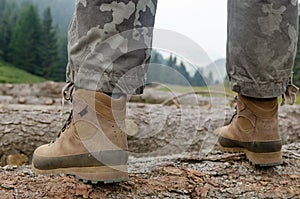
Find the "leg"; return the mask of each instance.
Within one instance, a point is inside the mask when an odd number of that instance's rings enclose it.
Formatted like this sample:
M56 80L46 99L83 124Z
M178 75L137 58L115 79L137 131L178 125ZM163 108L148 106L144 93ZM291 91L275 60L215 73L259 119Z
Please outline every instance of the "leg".
M262 166L270 166L282 163L281 146L281 141L278 129L278 106L277 97L281 95L286 91L287 87L291 84L292 70L296 51L297 41L298 19L298 0L276 0L272 1L250 0L228 0L228 33L227 56L227 70L232 90L239 93L238 98L237 113L231 124L218 130L220 135L219 142L221 149L232 152L245 152L247 157L252 163Z
M153 25L156 8L156 0L132 0L128 1L98 0L79 0L76 5L76 11L69 33L69 63L67 69L67 80L70 82L64 91L64 98L73 102L73 111L55 142L51 144L42 146L36 149L33 156L32 167L35 172L41 174L56 174L61 173L74 175L85 181L97 182L101 181L105 183L123 181L128 179L127 166L127 137L124 131L126 110L126 94L140 94L143 90L145 74L150 57ZM76 91L72 95L74 86ZM114 97L113 93L119 94Z
M89 0L87 1L79 1L76 6L76 12L69 31L69 63L67 69L67 80L75 83L76 87L92 90L99 90L103 92L123 92L131 94L141 94L145 79L145 75L150 58L150 51L152 39L152 31L156 9L156 0L137 0L123 1L101 0L93 1Z
M108 93L115 92L123 92L131 94L142 94L147 66L150 60L152 37L157 1L158 0L132 0L128 1L98 0L94 1L90 0L81 1L77 1L75 16L70 26L69 35L69 63L67 67L67 80L74 83L77 87L90 90L97 90Z
M238 1L232 0L228 0L228 32L227 55L227 70L232 90L242 95L257 98L272 98L277 97L283 94L290 83L294 61L296 53L297 41L298 19L298 1L294 0L276 0L272 1L250 0L242 0Z

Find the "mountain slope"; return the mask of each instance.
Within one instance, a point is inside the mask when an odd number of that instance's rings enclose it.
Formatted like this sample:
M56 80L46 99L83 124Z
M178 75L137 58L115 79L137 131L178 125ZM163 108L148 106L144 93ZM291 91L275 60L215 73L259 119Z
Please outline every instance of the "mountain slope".
M210 72L213 76L213 80L216 82L217 80L219 83L223 83L227 74L226 71L226 59L222 58L215 61L204 68L203 71L204 76L209 77Z
M46 80L42 78L31 74L23 70L17 68L13 66L6 63L0 61L0 83L32 83L45 81Z

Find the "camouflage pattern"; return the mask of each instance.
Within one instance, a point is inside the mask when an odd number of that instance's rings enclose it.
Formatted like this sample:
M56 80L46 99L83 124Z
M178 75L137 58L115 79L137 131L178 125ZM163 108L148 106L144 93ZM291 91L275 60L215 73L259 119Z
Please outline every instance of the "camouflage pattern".
M146 73L150 58L153 29L157 0L77 0L75 14L69 30L69 63L67 67L67 81L75 83L76 87L92 90L97 90L110 93L114 92L121 93L138 94L142 93ZM281 96L291 84L292 70L297 45L298 13L298 0L228 0L228 32L227 55L227 71L232 89L242 95L260 98L268 98Z
M145 80L145 76L150 59L153 29L157 3L157 0L76 0L76 10L69 28L69 45L68 43L69 62L67 68L67 81L74 83L76 87L91 90L97 90L109 93L124 93L137 94L142 93Z
M227 55L227 71L232 89L242 95L259 98L268 98L280 96L284 93L288 85L292 84L291 80L297 44L298 16L298 0L228 0L228 32Z

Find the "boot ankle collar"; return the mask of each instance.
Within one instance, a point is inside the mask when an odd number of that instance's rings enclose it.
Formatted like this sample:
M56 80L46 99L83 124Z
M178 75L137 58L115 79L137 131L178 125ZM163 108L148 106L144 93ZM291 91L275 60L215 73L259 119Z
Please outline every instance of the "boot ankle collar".
M269 118L273 118L271 117L277 116L278 109L278 105L277 98L276 98L273 100L266 102L267 101L261 102L252 100L247 98L240 95L238 97L238 104L241 109L241 110L246 108L250 110L252 113L258 117ZM268 103L270 108L266 108L264 104Z

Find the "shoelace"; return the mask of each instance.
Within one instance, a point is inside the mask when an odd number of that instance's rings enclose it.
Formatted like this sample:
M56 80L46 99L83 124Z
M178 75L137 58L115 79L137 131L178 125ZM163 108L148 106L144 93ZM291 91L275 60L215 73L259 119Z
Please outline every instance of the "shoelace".
M62 109L60 117L62 118L64 106L65 105L65 101L73 102L73 100L72 96L75 89L74 83L70 82L66 82L68 83L63 87L62 92ZM64 124L62 121L62 127L60 131L57 135L56 137L59 138L64 131L69 128L73 118L73 110L71 110L69 114L68 118L65 122Z
M235 105L234 109L234 113L231 118L230 121L225 123L225 125L227 125L231 124L233 120L237 115L237 105ZM237 103L238 98L239 97L235 96L234 101L234 103Z

